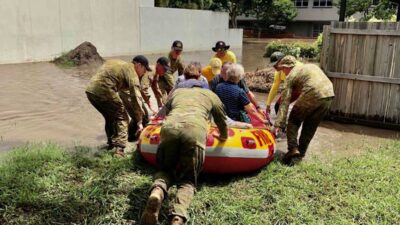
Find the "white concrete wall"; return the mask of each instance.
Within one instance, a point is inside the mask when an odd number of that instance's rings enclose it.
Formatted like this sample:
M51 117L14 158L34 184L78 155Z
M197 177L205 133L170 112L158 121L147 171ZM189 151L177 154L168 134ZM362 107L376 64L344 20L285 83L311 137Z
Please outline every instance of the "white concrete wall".
M62 52L70 50L85 41L90 41L96 46L101 55L107 56L127 54L139 51L139 21L135 18L138 18L139 8L136 0L121 0L115 1L101 0L2 0L0 7L0 63L10 63L32 61L50 60Z
M208 50L215 45L217 41L222 40L233 47L238 48L242 48L242 29L229 29L229 17L227 13L198 10L177 9L165 8L143 7L140 10L140 20L142 25L141 30L141 51L145 53L158 52L164 52L169 50L174 40L182 40L185 51L196 50Z
M185 50L197 50L210 49L219 40L224 40L233 47L242 47L242 30L228 30L228 15L224 13L219 13L208 11L161 8L153 8L154 0L19 0L0 0L0 64L50 60L64 52L70 50L85 41L90 41L96 46L100 54L105 57L123 55L129 55L141 53L155 53L168 51L173 40L178 39L183 41Z

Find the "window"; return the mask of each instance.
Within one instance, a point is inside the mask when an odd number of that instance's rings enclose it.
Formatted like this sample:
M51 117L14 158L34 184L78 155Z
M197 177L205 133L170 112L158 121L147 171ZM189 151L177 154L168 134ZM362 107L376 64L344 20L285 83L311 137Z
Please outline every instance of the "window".
M295 6L296 7L300 8L304 7L308 7L308 1L310 0L293 0L293 2Z
M313 7L332 7L332 0L314 0L313 3Z
M319 23L315 23L313 24L312 35L314 37L318 37L319 34L323 32L323 26L324 24Z

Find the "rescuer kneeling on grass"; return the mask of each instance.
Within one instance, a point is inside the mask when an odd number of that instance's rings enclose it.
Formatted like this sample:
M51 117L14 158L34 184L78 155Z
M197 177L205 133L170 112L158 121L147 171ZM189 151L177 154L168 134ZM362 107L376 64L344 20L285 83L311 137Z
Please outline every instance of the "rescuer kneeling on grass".
M282 103L279 109L277 119L275 122L275 128L274 132L277 133L286 126L286 121L290 102L292 96L292 92L297 91L301 93L293 107L288 119L287 132L288 151L283 158L284 164L291 164L293 159L300 159L304 157L309 144L315 133L320 122L328 111L333 99L334 95L333 87L332 83L320 68L314 64L296 65L296 59L292 56L286 56L280 60L277 66L286 76L286 87L282 94ZM298 134L298 130L302 124L302 128L299 140L297 140Z

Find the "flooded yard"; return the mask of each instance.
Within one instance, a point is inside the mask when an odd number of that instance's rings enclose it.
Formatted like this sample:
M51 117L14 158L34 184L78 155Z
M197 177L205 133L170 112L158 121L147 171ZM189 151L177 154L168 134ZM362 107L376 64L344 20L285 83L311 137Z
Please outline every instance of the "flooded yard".
M28 142L54 142L69 146L80 145L95 146L105 143L104 124L102 116L91 106L86 97L85 90L91 71L96 70L62 69L48 62L0 65L0 151L5 151L13 147L22 145ZM345 125L327 121L323 122L310 146L310 151L316 155L347 155L361 152L368 146L377 146L388 140L400 138L399 132L388 130L377 129L354 125ZM253 71L258 68L264 68L268 59L262 58L265 44L245 44L243 49L233 49L237 54L239 61L243 63L246 71ZM199 52L184 52L185 62L197 60L206 65L212 54L211 50ZM264 104L267 94L256 93L258 99L263 106ZM161 54L148 55L149 62L155 62ZM284 141L278 143L278 150L286 151ZM125 56L120 58L130 61L133 56Z

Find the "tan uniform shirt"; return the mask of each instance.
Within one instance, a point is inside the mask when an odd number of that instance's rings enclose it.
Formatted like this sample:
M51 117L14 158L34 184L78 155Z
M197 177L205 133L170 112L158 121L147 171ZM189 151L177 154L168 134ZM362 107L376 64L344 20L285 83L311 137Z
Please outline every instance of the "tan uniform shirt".
M222 137L227 139L227 132L226 115L224 110L224 106L218 96L208 89L194 88L182 88L174 91L170 99L166 102L167 116L165 121L162 127L172 127L177 128L184 124L188 124L192 125L192 129L200 129L201 133L206 134L208 129L209 114L212 114L214 120L220 131ZM199 140L204 139L204 137L199 137Z
M168 57L170 61L170 66L172 74L173 74L177 71L178 71L178 75L182 75L184 70L184 66L183 59L181 55L176 59L173 59L171 54L170 52Z
M332 82L329 79L319 67L313 64L306 64L304 65L295 66L287 77L286 80L286 86L282 94L282 103L279 110L277 119L275 123L275 127L285 127L291 96L293 90L297 90L301 91L301 94L297 100L296 106L306 108L316 104L317 101L321 99L335 96L334 94Z
M126 62L122 60L107 60L99 69L96 74L92 77L86 90L86 92L90 93L97 96L98 98L106 101L109 100L120 100L118 92L123 92L127 93L129 92L131 103L134 109L134 116L136 121L142 121L142 119L144 112L142 108L143 99L142 99L140 91L140 85L138 77L131 63Z
M148 103L150 99L150 95L151 97L149 90L151 88L152 82L154 78L155 74L155 65L154 67L153 65L149 67L153 70L151 71L146 71L146 72L143 76L139 78L140 82L140 86L141 94L145 102Z

